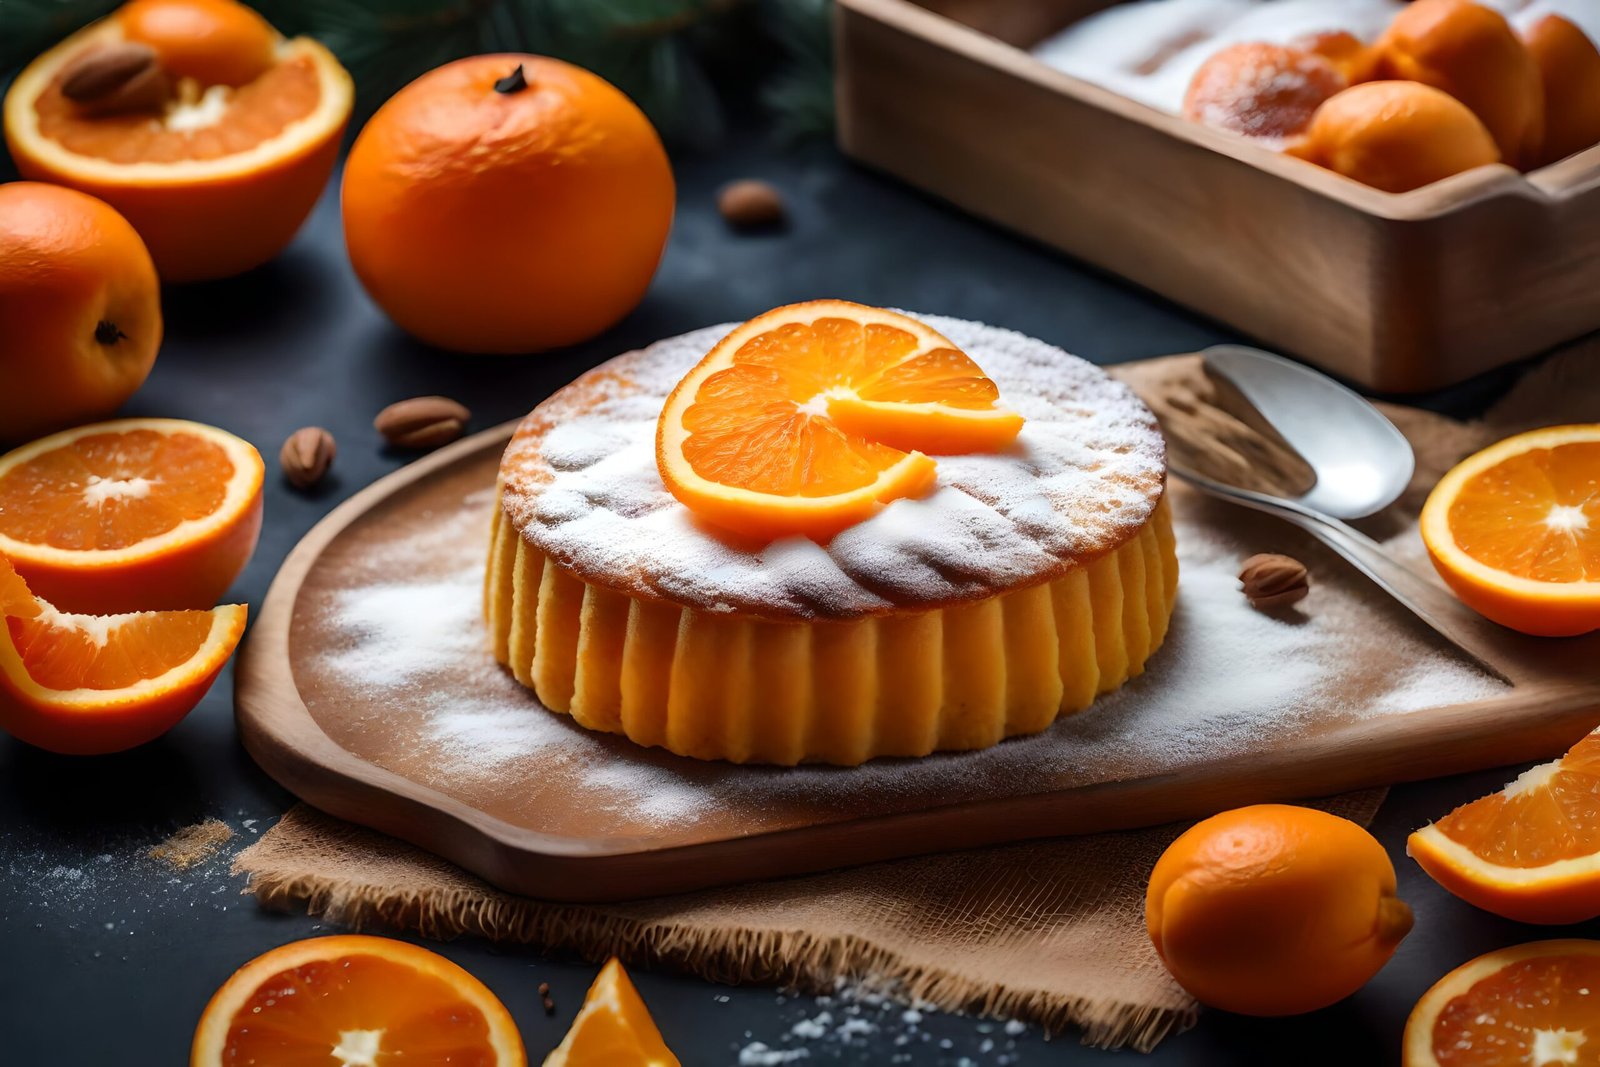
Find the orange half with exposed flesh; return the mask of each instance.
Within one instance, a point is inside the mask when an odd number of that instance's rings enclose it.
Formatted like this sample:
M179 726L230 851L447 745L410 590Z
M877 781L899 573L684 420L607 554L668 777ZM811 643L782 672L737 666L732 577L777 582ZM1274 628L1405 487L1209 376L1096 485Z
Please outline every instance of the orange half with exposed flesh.
M332 170L353 97L351 79L328 50L310 38L282 39L248 10L230 0L136 0L37 57L17 77L4 101L4 127L8 146L22 176L73 187L103 199L125 216L145 240L163 281L188 281L234 275L266 261L281 251L308 215ZM64 93L65 79L92 53L131 44L152 48L158 61L174 65L170 92L152 106L100 114ZM262 33L269 35L261 68Z
M741 536L763 539L802 534L821 541L868 517L895 499L922 495L935 484L936 464L929 454L998 451L1010 446L1024 425L1022 416L1000 405L998 388L970 357L937 332L907 315L839 300L819 300L774 309L732 330L673 390L659 419L657 438L657 464L668 490L704 520Z
M99 754L120 751L151 740L169 730L201 701L241 639L246 621L245 605L226 605L206 611L148 612L101 616L64 613L33 595L7 559L0 558L0 727L23 741L62 754Z

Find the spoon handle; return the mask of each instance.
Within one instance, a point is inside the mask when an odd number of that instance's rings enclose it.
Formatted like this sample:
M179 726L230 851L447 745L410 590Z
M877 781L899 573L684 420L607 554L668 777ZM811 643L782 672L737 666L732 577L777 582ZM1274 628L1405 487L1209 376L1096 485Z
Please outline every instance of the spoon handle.
M1220 483L1206 477L1174 466L1174 472L1206 493L1284 519L1311 534L1347 560L1415 616L1491 674L1509 683L1515 681L1503 664L1519 662L1515 651L1526 653L1524 637L1482 618L1446 591L1390 557L1380 544L1343 522L1296 503Z

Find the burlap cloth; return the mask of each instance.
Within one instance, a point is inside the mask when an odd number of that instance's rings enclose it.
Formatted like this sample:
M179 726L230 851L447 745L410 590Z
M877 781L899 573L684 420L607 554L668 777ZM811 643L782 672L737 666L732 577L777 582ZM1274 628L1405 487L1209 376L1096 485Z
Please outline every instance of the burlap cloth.
M919 858L805 877L613 905L556 904L510 895L425 852L298 804L234 862L264 906L301 908L337 923L409 928L438 939L468 934L601 958L615 954L629 964L670 966L721 982L784 982L824 990L843 978L874 985L948 1009L1019 1018L1055 1030L1077 1027L1088 1044L1148 1050L1167 1035L1193 1023L1198 1007L1164 971L1143 930L1143 897L1148 872L1182 826L1035 842ZM1410 539L1421 497L1448 465L1488 441L1531 426L1600 419L1600 344L1590 343L1541 363L1478 423L1460 423L1408 408L1387 409L1418 449L1418 477L1404 500L1367 530L1398 545ZM1173 360L1124 372L1160 413L1175 447L1205 448L1211 464L1243 464L1269 479L1297 477L1267 437L1213 405L1219 399L1191 362ZM1336 798L1319 805L1366 825L1384 798L1381 788Z

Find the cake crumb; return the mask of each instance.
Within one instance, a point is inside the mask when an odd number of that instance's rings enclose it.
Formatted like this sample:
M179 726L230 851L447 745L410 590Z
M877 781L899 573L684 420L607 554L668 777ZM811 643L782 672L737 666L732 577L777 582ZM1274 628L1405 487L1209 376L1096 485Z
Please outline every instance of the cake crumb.
M231 840L234 835L233 830L217 818L208 818L200 822L181 828L159 844L149 849L148 854L150 858L163 862L177 870L186 870L213 857L227 841Z

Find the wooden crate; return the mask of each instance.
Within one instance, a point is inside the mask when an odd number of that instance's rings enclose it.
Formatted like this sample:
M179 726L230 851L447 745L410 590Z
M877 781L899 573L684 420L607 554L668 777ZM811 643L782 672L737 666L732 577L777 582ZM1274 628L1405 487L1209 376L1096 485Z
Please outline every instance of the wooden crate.
M1484 167L1405 194L1388 194L1052 70L1025 49L1109 3L1101 0L838 0L836 19L840 140L845 152L995 222L1027 234L1371 389L1407 393L1445 386L1600 328L1600 146L1524 176L1504 165Z

